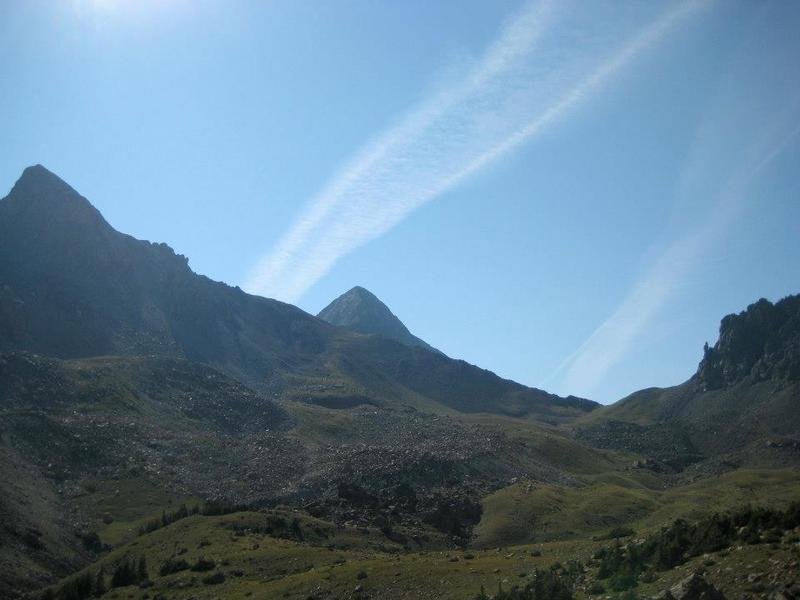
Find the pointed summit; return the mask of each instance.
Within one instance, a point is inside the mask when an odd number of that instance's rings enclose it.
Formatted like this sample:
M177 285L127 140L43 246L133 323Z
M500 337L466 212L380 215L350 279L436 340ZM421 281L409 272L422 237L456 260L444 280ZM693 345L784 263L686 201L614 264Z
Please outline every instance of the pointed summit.
M356 286L333 301L316 316L334 325L347 328L360 333L381 335L386 338L394 340L408 346L419 347L441 353L419 338L413 335L382 301L369 291L361 286Z
M45 220L51 223L67 223L89 225L97 227L110 227L97 209L66 182L40 164L36 164L25 169L7 196L0 201L0 213L9 218L13 215L17 226L24 222Z
M72 187L56 175L40 164L26 167L23 172L15 184L9 196L20 194L24 194L28 195L33 194L39 195L56 193L59 194L73 196L80 196Z

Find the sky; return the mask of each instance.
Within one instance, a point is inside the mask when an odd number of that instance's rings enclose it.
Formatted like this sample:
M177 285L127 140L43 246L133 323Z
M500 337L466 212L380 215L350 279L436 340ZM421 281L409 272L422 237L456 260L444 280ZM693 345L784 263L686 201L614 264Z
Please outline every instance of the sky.
M254 293L290 302L314 314L355 284L368 288L389 305L410 330L444 352L528 385L608 403L644 387L680 384L695 371L705 341L714 344L720 318L763 297L774 300L800 291L800 4L786 1L592 2L562 0L424 1L44 0L7 0L0 4L0 195L10 188L25 166L41 162L88 198L115 228L143 239L166 242L189 259L193 270Z

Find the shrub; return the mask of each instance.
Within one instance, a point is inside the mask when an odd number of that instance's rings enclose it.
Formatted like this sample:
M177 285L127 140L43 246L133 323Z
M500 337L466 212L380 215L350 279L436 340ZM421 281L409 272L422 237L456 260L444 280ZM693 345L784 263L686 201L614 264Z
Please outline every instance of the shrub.
M95 532L89 532L80 536L84 548L92 552L97 553L101 552L103 549L103 545L100 539L98 534Z
M137 581L140 582L147 580L149 576L145 557L143 555L139 560L137 567Z
M222 572L218 571L213 574L207 575L202 579L202 583L206 585L217 585L223 583L226 578Z
M105 572L102 567L98 572L96 576L94 581L93 594L94 597L100 597L104 595L107 590L105 582Z
M635 530L627 527L618 526L613 528L607 533L603 535L596 538L598 540L609 540L622 538L631 536L635 534Z
M597 595L604 594L606 591L605 587L599 582L595 582L587 590L590 595Z
M122 587L131 585L135 585L138 581L138 573L132 561L126 557L122 562L118 564L112 575L111 584L112 588Z
M200 572L205 572L214 569L216 565L215 561L211 559L206 559L201 557L190 567L191 571Z
M89 597L92 593L94 580L90 574L84 573L67 580L59 589L58 596L59 600L83 600Z
M159 575L164 576L187 570L191 567L185 559L167 559L161 566L159 570Z

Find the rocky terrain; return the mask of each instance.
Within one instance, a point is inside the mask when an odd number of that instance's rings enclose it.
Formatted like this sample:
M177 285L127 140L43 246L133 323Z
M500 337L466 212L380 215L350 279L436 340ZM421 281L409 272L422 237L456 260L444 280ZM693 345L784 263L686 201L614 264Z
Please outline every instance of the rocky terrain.
M102 526L98 504L86 500L97 487L115 489L121 480L159 491L165 499L191 497L233 505L266 506L287 502L334 523L374 527L381 522L404 530L405 543L442 535L447 544L460 544L479 517L479 498L523 473L547 482L565 482L571 478L558 463L538 455L497 424L465 421L445 414L423 413L411 407L397 409L365 405L343 411L297 401L274 402L211 367L182 359L157 356L59 360L26 353L0 354L0 437L4 453L2 491L5 528L0 532L3 572L16 574L3 585L15 591L71 572L97 555L87 551L84 540ZM134 505L121 511L144 519L150 509ZM31 513L29 497L41 494L46 505ZM19 565L20 548L33 564ZM116 510L102 510L119 523ZM30 533L54 531L52 542L45 533Z

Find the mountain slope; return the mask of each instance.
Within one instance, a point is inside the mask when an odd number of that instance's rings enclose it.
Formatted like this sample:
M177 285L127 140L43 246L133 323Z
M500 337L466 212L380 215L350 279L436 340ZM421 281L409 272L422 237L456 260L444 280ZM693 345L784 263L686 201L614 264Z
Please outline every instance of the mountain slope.
M523 474L554 484L573 484L572 470L610 470L619 465L601 453L585 449L568 438L530 422L518 421L516 432L499 421L429 415L407 408L400 410L368 408L344 411L290 402L280 406L209 366L179 358L152 356L60 360L15 351L0 357L0 597L15 597L84 566L102 551L86 542L96 532L104 544L116 545L130 539L141 525L164 509L172 512L184 498L255 504L290 503L336 519L372 522L380 517L379 507L402 504L396 490L413 490L414 505L392 512L392 520L418 533L424 520L434 518L441 503L473 502L499 481L508 481Z
M89 498L101 482L117 492L126 480L136 480L127 497L113 497L112 504L126 506L125 515L144 515L149 490L163 490L158 497L200 492L205 497L261 497L283 489L301 470L306 455L284 433L292 421L283 409L215 370L197 363L171 358L107 358L65 362L29 354L13 353L0 356L0 597L9 591L43 585L82 566L97 552L86 536L100 525L98 511L109 511L109 504L95 508ZM262 453L268 448L269 460Z
M683 384L668 388L650 388L636 392L582 420L580 425L584 439L596 445L631 448L660 458L681 456L689 462L707 458L724 458L737 464L797 463L800 446L800 296L790 296L774 303L761 299L737 315L729 315L721 320L719 339L713 347L706 347L697 372Z
M321 319L333 325L347 328L360 333L380 335L388 339L394 340L407 346L418 347L439 352L423 340L413 335L382 301L369 291L362 287L356 286L333 301L316 315Z
M138 240L115 231L86 199L42 166L28 167L0 207L0 351L22 350L62 358L151 354L183 358L211 365L266 394L310 401L342 397L372 403L435 402L456 410L531 415L553 420L571 418L595 407L594 403L559 397L503 380L492 373L418 348L409 348L391 340L366 336L335 327L285 303L250 295L192 272L185 257L175 254L168 246ZM471 380L476 386L458 391L454 376Z

